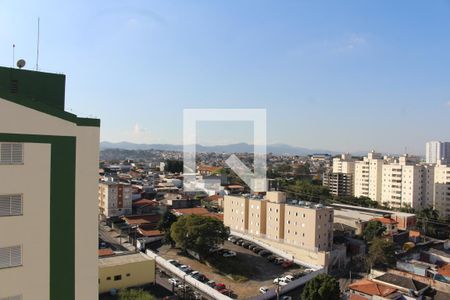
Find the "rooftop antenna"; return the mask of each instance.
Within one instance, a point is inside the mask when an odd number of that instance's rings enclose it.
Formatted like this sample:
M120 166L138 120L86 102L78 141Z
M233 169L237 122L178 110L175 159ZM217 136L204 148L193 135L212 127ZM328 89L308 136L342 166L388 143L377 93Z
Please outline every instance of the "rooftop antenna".
M12 56L13 54L12 62L12 66L14 69L15 61L15 44L13 44L12 47Z
M38 71L39 61L39 51L40 35L40 19L38 16L37 29L37 51L36 56L37 54L36 61L36 71Z

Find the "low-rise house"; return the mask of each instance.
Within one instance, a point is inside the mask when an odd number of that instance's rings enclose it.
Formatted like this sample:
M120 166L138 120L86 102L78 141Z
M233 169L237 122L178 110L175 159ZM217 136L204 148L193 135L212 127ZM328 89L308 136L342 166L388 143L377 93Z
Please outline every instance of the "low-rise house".
M99 292L100 294L109 292L114 289L115 290L146 285L147 284L155 284L155 262L153 259L142 253L137 253L133 254L119 255L100 258L99 261Z
M382 284L396 289L400 292L411 297L420 297L430 286L424 283L411 278L406 277L391 273L386 273L382 275L372 279L374 282ZM418 298L412 298L415 299L420 299Z
M215 213L213 213L209 211L205 208L199 207L195 207L197 208L174 209L172 211L173 213L178 216L187 215L195 215L206 216L216 218L222 221L223 221L223 214Z
M348 286L349 290L349 299L397 299L392 297L393 296L398 295L398 291L396 288L392 287L379 283L373 281L368 279L363 279L357 281L353 283Z
M389 217L377 217L379 218L374 218L370 221L377 221L379 222L386 228L384 233L387 235L391 235L398 232L398 228L397 226L398 222L393 219Z

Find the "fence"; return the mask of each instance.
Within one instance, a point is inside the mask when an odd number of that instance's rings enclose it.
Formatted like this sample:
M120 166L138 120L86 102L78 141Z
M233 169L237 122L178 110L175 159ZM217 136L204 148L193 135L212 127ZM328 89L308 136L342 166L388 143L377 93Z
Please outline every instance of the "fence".
M155 253L147 249L146 254L154 259L157 265L167 270L181 279L202 292L208 295L214 299L221 300L230 300L231 298L222 294L216 290L205 284L187 275L182 271L170 263L166 260Z
M281 286L279 292L281 295L289 292L305 284L312 279L320 274L325 273L325 269L322 268L297 279L291 282L284 286ZM275 289L271 289L266 293L253 298L251 299L254 300L261 300L272 299L277 296L276 295L276 291Z

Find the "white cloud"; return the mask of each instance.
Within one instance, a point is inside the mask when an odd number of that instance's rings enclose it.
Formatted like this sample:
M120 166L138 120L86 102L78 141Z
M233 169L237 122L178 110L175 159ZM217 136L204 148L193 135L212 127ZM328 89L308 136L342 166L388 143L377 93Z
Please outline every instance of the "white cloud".
M446 104L446 106L450 107L450 102L449 100Z
M366 38L361 35L357 34L351 34L346 37L342 42L340 46L338 46L337 50L340 51L351 51L364 46L368 44Z

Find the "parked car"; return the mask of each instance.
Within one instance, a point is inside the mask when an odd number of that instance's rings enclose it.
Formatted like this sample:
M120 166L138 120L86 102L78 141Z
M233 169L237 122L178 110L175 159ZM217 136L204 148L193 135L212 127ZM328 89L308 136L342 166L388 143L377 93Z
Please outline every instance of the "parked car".
M223 289L219 291L221 294L226 295L231 295L233 292L231 290L227 289Z
M261 252L259 251L265 250L261 248L257 246L258 247L255 247L252 249L251 250L256 253Z
M177 267L179 267L181 264L176 260L171 259L167 261L169 262L169 263Z
M180 280L179 280L175 278L170 278L169 277L168 282L176 287L180 285L181 284Z
M239 238L235 236L229 236L228 238L228 242L229 241L233 242L238 240Z
M194 278L195 280L198 276L203 275L198 271L192 271L194 272L190 273L190 276Z
M223 253L223 257L234 257L236 256L236 252L232 251L228 251L228 252Z
M266 257L267 260L271 262L275 261L276 258L278 258L274 255L270 255Z
M280 265L284 263L284 259L280 257L276 257L274 261L273 261L275 264Z
M214 286L214 290L215 289L219 291L226 288L225 284L219 283L218 283Z
M287 285L288 283L284 277L279 277L281 278L276 278L273 280L273 284L277 284L281 286Z
M264 286L262 287L260 287L259 290L260 293L263 294L267 293L269 290L269 288Z
M285 260L282 264L282 266L283 268L287 268L291 267L294 263L294 262L290 260Z
M314 269L306 269L305 268L304 273L307 274L311 273L315 271Z
M252 246L252 244L248 242L244 242L240 244L242 245L241 246L245 248L248 248L251 244Z
M295 280L294 276L290 275L288 275L284 276L285 279L290 282L291 281Z
M214 280L211 280L206 283L206 284L211 287L213 288L217 285L216 284Z
M258 251L258 255L263 256L261 257L266 257L272 255L272 252L271 252L267 250L263 250L259 252Z
M290 296L281 296L280 300L292 300L292 297Z
M241 246L242 246L246 243L248 243L248 241L244 240L242 240L237 243L237 244Z
M239 238L233 241L232 242L232 243L237 244L238 244L243 241L243 240Z

